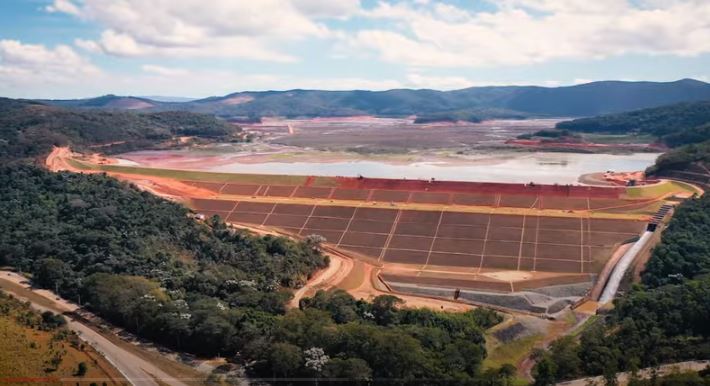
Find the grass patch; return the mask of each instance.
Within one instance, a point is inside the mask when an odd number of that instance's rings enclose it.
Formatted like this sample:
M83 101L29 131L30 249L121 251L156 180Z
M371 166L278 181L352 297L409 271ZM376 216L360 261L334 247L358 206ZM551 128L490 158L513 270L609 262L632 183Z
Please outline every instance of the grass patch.
M67 158L66 161L68 164L77 169L84 170L100 170L98 166L96 165L84 162L71 158Z
M688 184L675 181L665 181L660 183L646 186L627 187L626 191L626 195L628 198L639 199L648 199L657 198L670 193L682 193L680 192L696 193L697 191L695 188Z
M641 208L628 209L623 212L629 214L648 215L654 215L661 207L665 203L662 201L654 201L648 205Z
M63 384L59 378L76 376L79 364L83 362L86 369L85 374L77 379L77 384L88 385L89 381L78 381L82 378L93 381L100 380L108 385L120 385L127 384L118 371L90 347L64 328L52 329L41 329L27 322L38 319L38 314L26 305L4 294L0 294L0 302L2 310L0 314L0 370L0 383L4 379L28 377L37 378L46 378L41 384Z
M618 207L595 209L595 212L609 214L619 214L629 216L635 216L637 219L644 216L654 215L666 201L664 200L640 200L636 203L622 205Z
M543 339L543 334L536 334L517 339L514 339L507 343L503 343L490 349L487 357L483 363L483 368L497 368L507 363L515 365L518 363L528 355L539 341ZM493 336L487 336L487 340L494 340Z
M98 165L85 162L74 159L67 159L67 162L73 167L83 170L89 170L159 177L190 181L209 182L237 183L261 185L304 185L309 176L287 175L255 174L247 174L199 171L156 168L141 167L120 165ZM330 177L314 177L311 186L330 187L336 186L336 182L334 178Z
M307 177L303 176L269 175L246 174L226 173L167 169L126 166L118 165L92 165L87 169L98 170L109 172L150 176L192 181L209 182L224 182L254 184L273 184L296 185L304 183Z
M246 174L224 173L167 169L125 166L114 165L98 165L99 170L110 172L143 175L193 181L245 183L250 184L297 185L302 184L307 180L305 176L268 175Z
M705 194L703 190L691 184L681 181L673 181L674 183L686 191L692 193L696 193L699 195Z
M595 323L600 317L599 315L591 315L588 319L569 334L570 335L576 337L577 337L585 330L591 325Z

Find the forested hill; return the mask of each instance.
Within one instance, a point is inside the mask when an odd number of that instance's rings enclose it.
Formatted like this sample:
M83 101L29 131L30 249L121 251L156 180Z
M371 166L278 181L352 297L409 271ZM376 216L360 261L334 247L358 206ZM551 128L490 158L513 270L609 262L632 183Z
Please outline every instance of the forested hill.
M697 144L689 144L672 149L657 158L655 164L648 168L646 171L647 175L680 179L696 183L702 185L707 188L710 187L710 140L705 141Z
M590 323L579 337L569 336L552 343L548 351L536 354L538 362L534 370L537 385L552 384L561 380L590 375L605 375L610 381L618 371L631 371L660 364L696 359L710 359L710 252L710 196L705 196L686 201L676 211L662 237L660 244L656 246L642 276L642 284L635 287L627 294L616 300L614 310L607 316Z
M107 111L63 108L31 101L0 98L0 160L8 160L36 156L48 153L53 145L70 145L80 149L85 146L115 144L101 149L105 152L122 151L151 146L177 136L230 137L241 129L235 126L209 115L186 112L174 112L138 113L126 111Z
M691 143L697 143L710 139L710 100L698 102L683 103L633 111L624 113L605 115L595 117L578 119L570 121L559 122L556 128L582 132L596 132L620 134L650 134L656 136L669 146L673 147Z
M710 84L690 79L685 79L673 82L640 82L606 81L563 87L513 86L474 87L450 91L399 89L383 91L350 90L346 91L301 90L250 92L238 92L226 95L185 102L162 102L141 98L109 95L96 98L76 100L48 100L44 103L92 109L133 109L145 111L179 110L206 113L228 118L274 116L299 117L365 115L390 116L423 116L426 121L434 119L451 119L461 116L469 120L487 119L496 117L571 116L588 116L627 111L689 101L710 100Z
M320 251L316 236L299 243L282 237L261 237L230 228L217 217L202 221L195 219L187 209L106 176L94 174L53 173L30 165L0 166L0 263L31 273L33 285L58 290L63 297L78 301L94 312L139 335L179 350L207 356L223 356L244 366L251 375L263 378L321 378L320 384L366 384L423 384L434 385L467 384L508 385L515 369L510 365L484 371L480 368L486 353L483 331L501 321L502 317L490 310L479 309L464 313L448 313L400 308L401 300L384 294L370 303L355 299L344 291L320 292L312 299L302 299L301 309L287 311L285 305L292 296L291 289L302 285L317 269L325 267L329 260Z
M562 131L592 132L620 134L646 134L655 136L672 149L666 153L658 157L655 164L646 170L648 175L677 178L710 186L710 100L701 102L683 103L623 113L559 122L556 127Z

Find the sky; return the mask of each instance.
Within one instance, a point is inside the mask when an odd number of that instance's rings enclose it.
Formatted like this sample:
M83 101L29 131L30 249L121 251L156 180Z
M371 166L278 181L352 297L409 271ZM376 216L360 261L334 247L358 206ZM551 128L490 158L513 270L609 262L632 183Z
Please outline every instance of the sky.
M710 81L710 0L316 0L0 0L0 96L31 98L74 98L113 94L118 95L204 97L241 91L301 89L358 89L427 88L447 90L490 85L521 85L564 86L599 80L634 80L667 81L688 78Z

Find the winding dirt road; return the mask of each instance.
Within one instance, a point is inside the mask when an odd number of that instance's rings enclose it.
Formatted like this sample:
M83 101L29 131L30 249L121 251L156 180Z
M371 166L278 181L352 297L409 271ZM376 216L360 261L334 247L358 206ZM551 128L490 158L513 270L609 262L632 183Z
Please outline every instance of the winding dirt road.
M310 294L318 289L327 289L335 286L349 274L353 267L353 261L333 254L329 254L330 262L328 267L316 273L307 284L294 292L294 297L289 303L289 307L298 309L300 300L305 296Z

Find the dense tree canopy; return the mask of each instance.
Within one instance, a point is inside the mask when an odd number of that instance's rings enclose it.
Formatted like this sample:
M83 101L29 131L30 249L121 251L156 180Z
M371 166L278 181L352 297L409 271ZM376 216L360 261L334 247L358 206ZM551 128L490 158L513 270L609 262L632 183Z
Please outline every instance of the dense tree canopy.
M643 283L652 288L667 284L679 283L684 279L690 279L710 273L710 197L705 194L702 198L685 201L674 214L668 228L664 230L661 243L655 248L643 274Z
M482 374L479 367L486 355L484 344L483 330L501 322L501 317L493 311L482 309L461 313L446 313L420 309L400 309L401 299L387 295L378 296L371 303L355 299L343 290L318 291L313 298L302 299L299 310L288 313L276 323L270 344L254 351L259 360L252 369L257 374L282 374L305 377L316 375L343 378L368 379L368 374L384 383L406 382L418 379L434 384L456 381L465 384L485 381L498 385L504 378L505 371L499 370ZM297 352L307 353L309 347L321 350L320 360L323 364L322 369L314 372L308 361L296 356ZM277 365L268 359L275 357L290 365ZM303 348L299 352L294 347Z
M695 181L706 185L710 184L709 172L710 168L710 140L701 143L684 145L673 149L659 156L654 165L648 168L646 173L650 175L669 176Z
M597 132L621 134L650 134L658 137L669 146L674 147L692 143L698 143L710 139L710 101L683 103L616 114L612 114L561 122L557 123L557 128L580 132Z

